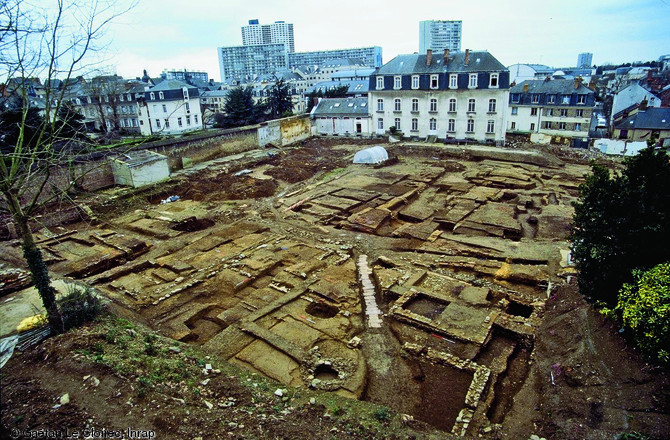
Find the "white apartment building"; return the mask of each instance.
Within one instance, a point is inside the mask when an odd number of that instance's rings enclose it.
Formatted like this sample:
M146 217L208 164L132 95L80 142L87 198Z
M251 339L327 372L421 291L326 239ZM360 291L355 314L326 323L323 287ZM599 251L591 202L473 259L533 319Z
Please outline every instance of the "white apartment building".
M419 23L419 41L420 45L419 49L419 53L425 53L430 48L434 53L441 52L445 49L452 51L461 51L462 20L426 20Z
M243 46L263 44L274 44L281 43L285 44L287 53L294 53L294 39L293 24L282 21L277 21L272 24L263 25L259 23L257 19L252 19L247 26L241 26Z
M466 140L503 145L505 141L507 105L509 94L509 71L492 55L486 51L449 53L448 49L435 57L429 49L426 54L399 55L370 76L368 99L376 134L383 136L392 126L401 131L404 136L421 138L431 136L446 140Z
M165 80L154 86L146 88L143 98L138 101L140 128L142 135L161 134L176 134L201 129L203 125L198 89L178 80Z

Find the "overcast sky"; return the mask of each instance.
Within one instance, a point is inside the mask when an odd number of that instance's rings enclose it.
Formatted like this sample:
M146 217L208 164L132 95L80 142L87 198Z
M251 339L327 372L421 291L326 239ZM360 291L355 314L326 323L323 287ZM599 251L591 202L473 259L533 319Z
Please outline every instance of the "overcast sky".
M375 46L382 46L384 63L390 61L394 56L418 51L419 20L463 20L462 49L488 50L506 66L516 63L539 63L557 67L574 66L579 52L593 52L593 64L614 63L656 59L661 55L670 53L670 0L569 0L555 1L519 0L511 2L496 0L402 0L341 0L335 1L303 0L234 0L218 1L196 0L139 0L137 6L116 21L109 29L109 69L126 78L141 76L145 67L151 76L158 76L164 68L206 71L212 79L220 80L216 47L241 45L241 26L246 25L249 19L258 19L262 25L281 20L294 24L295 51L303 51Z

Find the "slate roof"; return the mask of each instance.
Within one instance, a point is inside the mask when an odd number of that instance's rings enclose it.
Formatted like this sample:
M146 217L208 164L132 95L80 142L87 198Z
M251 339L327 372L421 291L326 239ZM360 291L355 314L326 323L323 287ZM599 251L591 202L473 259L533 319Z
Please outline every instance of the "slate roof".
M352 94L361 94L369 92L369 80L346 80L344 81L322 81L317 83L313 86L306 90L305 93L308 94L314 91L322 90L324 92L330 89L339 87L344 85L348 86L347 93Z
M461 72L502 71L509 70L487 51L469 51L469 62L465 66L465 52L451 52L449 56L449 62L445 67L443 57L443 52L439 52L433 53L431 65L427 67L426 62L427 54L399 55L381 67L377 72L378 75L404 75L428 73Z
M344 115L363 116L367 117L369 113L367 103L367 98L323 98L319 102L311 112L313 116L340 116Z
M362 69L346 70L341 71L337 72L333 72L330 77L334 79L336 78L357 77L368 77L375 72L375 68L360 68Z
M167 79L162 81L156 85L150 88L149 91L161 91L181 89L185 87L189 89L195 88L184 81L171 79L167 80Z
M615 125L615 129L627 129L625 130L639 129L670 130L670 108L648 108L624 119Z
M544 80L526 80L516 85L510 89L510 94L521 94L525 93L534 94L565 94L569 95L574 93L579 94L593 94L594 92L583 84L583 83L579 85L578 89L573 88L575 81L570 79L553 79L548 81ZM528 91L524 93L524 87L527 83L528 87Z

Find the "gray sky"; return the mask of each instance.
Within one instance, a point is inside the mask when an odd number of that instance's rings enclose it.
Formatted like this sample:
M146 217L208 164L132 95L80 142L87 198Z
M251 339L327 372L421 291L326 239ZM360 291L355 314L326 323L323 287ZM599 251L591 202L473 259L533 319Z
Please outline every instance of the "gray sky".
M592 52L595 64L657 59L660 55L670 53L670 0L569 0L555 1L519 0L512 2L485 0L402 0L340 0L336 1L294 0L233 0L227 1L185 0L139 0L138 5L116 21L107 33L111 40L107 65L125 78L141 76L143 67L148 69L150 75L157 77L164 68L203 70L216 80L220 79L216 47L241 45L241 27L256 17L263 25L279 20L294 24L295 51L321 50L373 46L382 46L384 62L389 62L395 55L418 51L419 21L428 19L463 20L462 49L488 50L505 65L521 62L546 64L557 67L575 65L579 52Z

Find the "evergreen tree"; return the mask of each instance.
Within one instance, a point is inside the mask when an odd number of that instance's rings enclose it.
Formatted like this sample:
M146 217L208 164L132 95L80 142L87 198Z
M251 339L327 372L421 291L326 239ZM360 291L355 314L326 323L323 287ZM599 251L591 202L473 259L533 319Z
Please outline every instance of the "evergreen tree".
M293 105L290 90L290 86L282 79L275 78L275 81L273 85L270 89L270 93L266 101L267 110L271 118L276 119L291 113L293 109Z

